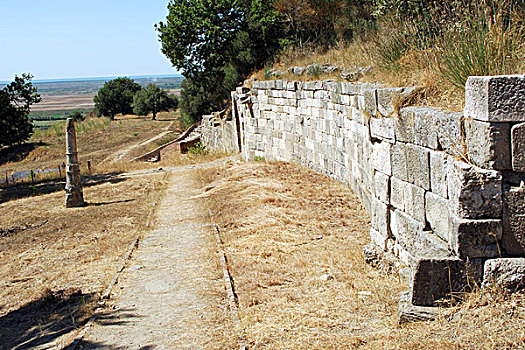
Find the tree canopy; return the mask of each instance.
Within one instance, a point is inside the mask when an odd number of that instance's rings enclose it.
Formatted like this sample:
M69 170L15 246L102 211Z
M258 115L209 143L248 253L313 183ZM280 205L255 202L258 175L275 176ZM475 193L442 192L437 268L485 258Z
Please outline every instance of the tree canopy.
M31 135L33 130L33 126L29 119L30 108L32 104L40 102L41 98L36 89L31 83L32 75L28 74L24 74L20 77L16 76L15 80L0 90L0 146L8 146L26 141Z
M254 69L259 68L278 51L283 33L279 14L274 11L271 0L171 0L168 6L169 12L165 22L161 22L156 26L162 46L162 51L170 60L175 67L181 70L186 79L181 95L181 112L193 120L199 120L203 113L223 108L228 104L230 91Z
M102 88L97 93L94 98L95 108L99 115L107 116L114 120L115 115L120 113L123 114L129 114L133 113L133 98L136 92L141 91L141 86L132 79L125 77L120 77L106 82Z
M167 91L162 89L155 84L149 84L147 87L139 91L134 95L133 102L133 112L137 115L147 115L152 112L152 119L155 120L158 112L163 111L167 111L171 109L176 109L178 105L178 98L174 95L169 95Z

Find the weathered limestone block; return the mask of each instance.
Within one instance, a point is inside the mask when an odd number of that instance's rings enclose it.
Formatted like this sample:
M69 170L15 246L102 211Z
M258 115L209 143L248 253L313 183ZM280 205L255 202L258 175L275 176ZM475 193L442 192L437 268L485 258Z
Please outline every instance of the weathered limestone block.
M502 286L511 293L521 289L525 288L525 258L500 258L498 259L491 259L486 261L484 267L484 272L483 285L486 287L490 286L494 284Z
M394 132L394 118L389 118L384 117L380 118L370 118L370 131L371 137L375 138L392 143L393 143L395 139Z
M463 113L444 111L436 109L432 116L434 118L437 128L438 145L439 149L444 151L449 154L454 155L460 155L463 151L463 140L461 128L461 122L463 117Z
M387 246L388 236L385 235L381 233L373 228L372 229L371 227L370 232L371 243L378 247L382 250L385 251L387 250Z
M410 107L401 109L398 117L393 119L394 121L395 137L397 141L405 142L410 143L414 143L415 138L415 134L414 107Z
M397 209L390 212L390 228L392 234L401 245L413 255L417 252L417 244L418 238L423 230L425 226L424 222L421 222L414 219L407 214Z
M376 142L372 144L372 150L371 160L373 168L382 172L388 175L392 175L391 152L391 144L384 142Z
M448 170L448 191L452 212L459 218L502 218L502 176L500 172L493 170L487 170L472 166L462 161L456 160L450 160Z
M429 151L421 147L413 146L408 144L406 148L407 155L408 169L408 181L426 190L430 190L430 180L429 157Z
M503 192L503 228L502 247L508 256L525 256L525 187L515 187L507 189Z
M411 291L411 300L414 305L423 306L433 306L437 300L453 297L449 293L461 293L470 291L468 286L473 286L482 281L483 268L481 259L473 259L466 261L455 258L447 258L435 259L429 258L418 261L415 268Z
M408 98L417 91L421 89L417 87L397 87L395 88L381 88L377 89L377 94L378 112L383 116L392 116L396 113L396 109Z
M379 232L383 237L389 237L390 229L390 216L388 206L374 197L372 196L370 199L370 206L371 224L372 228Z
M402 180L409 182L426 190L430 190L429 150L424 148L398 142L392 146L391 154L392 174Z
M434 194L428 191L425 195L425 207L426 219L434 233L446 242L450 242L450 231L449 220L448 201L442 197Z
M433 193L440 196L445 199L448 198L448 187L447 183L448 167L448 160L449 156L442 152L434 151L430 151L430 180L431 184L430 188Z
M492 123L480 121L474 119L464 120L465 132L465 143L467 155L470 161L478 166L486 169L507 170L512 168L511 146L510 137L510 124L506 123Z
M352 108L352 112L351 112L353 120L361 125L367 125L368 123L368 118L363 111L362 111L358 108Z
M519 172L525 172L525 123L520 123L512 127L511 134L511 138L512 144L511 148L512 152L512 170Z
M419 187L398 179L394 175L391 179L391 197L390 199L391 205L409 215L420 222L425 222L425 190Z
M378 171L374 171L374 181L375 195L377 199L386 204L390 204L390 176L387 175Z
M436 110L432 108L417 107L412 110L414 114L414 143L419 146L426 147L432 149L437 149L438 145L437 128L436 119L434 118L434 114Z
M303 83L303 89L306 90L321 90L323 87L322 81L308 81Z
M439 308L434 307L417 306L411 303L410 296L410 292L406 292L401 294L399 302L398 313L398 323L403 324L412 322L429 321L436 319L438 316Z
M360 92L360 84L353 83L349 82L342 82L341 85L341 92L342 94L351 95L358 95Z
M525 75L511 75L507 76L491 76L469 77L466 84L465 111L465 116L473 118L477 120L495 122L514 122L525 121Z
M361 94L359 100L359 108L364 112L370 116L377 116L377 97L376 88L371 84L363 84L361 87Z
M461 259L472 258L491 258L500 256L501 252L498 246L498 242L502 237L502 221L498 219L470 220L451 217L451 232L450 243L452 248Z

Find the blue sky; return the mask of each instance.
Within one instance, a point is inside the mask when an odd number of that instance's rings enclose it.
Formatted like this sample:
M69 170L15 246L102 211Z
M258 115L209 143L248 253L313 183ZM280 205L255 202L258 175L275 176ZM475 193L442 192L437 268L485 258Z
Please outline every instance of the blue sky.
M177 73L169 61L161 52L154 24L166 18L168 0L0 0L0 81L10 81L16 75L28 72L38 79L122 76L173 74Z

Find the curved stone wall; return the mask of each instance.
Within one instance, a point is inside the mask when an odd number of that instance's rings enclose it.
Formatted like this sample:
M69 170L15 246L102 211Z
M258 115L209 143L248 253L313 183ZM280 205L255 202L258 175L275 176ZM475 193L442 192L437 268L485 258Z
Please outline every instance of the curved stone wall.
M525 215L523 209L525 186L525 76L501 76L497 77L472 77L467 81L465 114L434 108L404 107L419 91L418 87L390 88L375 84L362 84L321 81L302 82L279 80L253 82L252 89L240 88L232 94L233 105L232 122L236 129L215 139L211 148L222 147L220 143L238 144L245 159L263 158L299 163L349 185L362 201L372 217L371 241L381 248L392 252L413 269L410 298L415 305L429 305L452 292L462 292L467 285L481 281L485 260L501 257L525 256ZM213 134L213 126L207 122L204 133Z

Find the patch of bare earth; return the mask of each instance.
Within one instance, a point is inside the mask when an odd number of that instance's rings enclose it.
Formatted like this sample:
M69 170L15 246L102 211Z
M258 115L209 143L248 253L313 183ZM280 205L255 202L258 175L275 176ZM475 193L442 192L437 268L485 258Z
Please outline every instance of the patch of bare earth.
M437 321L399 326L397 320L399 294L405 289L396 273L391 273L371 267L364 262L362 248L369 240L369 217L352 192L342 185L302 167L280 162L261 162L232 165L212 170L200 170L201 181L209 183L207 193L214 220L219 223L239 299L241 320L251 349L464 349L505 349L525 347L525 328L521 326L525 316L521 293L509 298L480 293L469 295L464 303L454 308L443 308Z
M148 215L152 210L164 186L162 172L143 176L106 178L104 183L84 188L84 196L89 206L82 208L64 209L64 195L62 191L44 195L14 200L0 204L0 260L0 349L31 349L52 344L66 344L75 336L75 332L92 314L100 295L108 285L130 244L145 227Z

